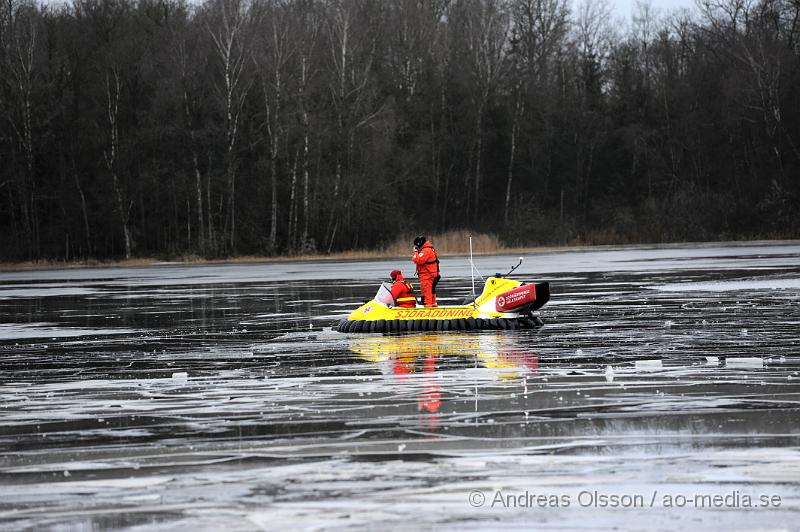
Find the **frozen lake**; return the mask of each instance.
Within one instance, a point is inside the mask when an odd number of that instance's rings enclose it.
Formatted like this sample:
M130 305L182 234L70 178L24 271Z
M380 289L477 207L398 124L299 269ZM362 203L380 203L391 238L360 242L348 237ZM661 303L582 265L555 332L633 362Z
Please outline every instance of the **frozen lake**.
M539 313L545 324L541 330L347 335L329 328L371 295L392 268L411 272L408 260L220 265L179 265L0 273L0 529L96 530L106 528L232 530L301 528L600 529L794 529L800 515L800 242L569 251L527 255L515 278L551 282L552 299ZM460 302L470 291L469 267L463 256L443 259L440 303ZM509 270L517 256L481 256L475 264L484 275Z

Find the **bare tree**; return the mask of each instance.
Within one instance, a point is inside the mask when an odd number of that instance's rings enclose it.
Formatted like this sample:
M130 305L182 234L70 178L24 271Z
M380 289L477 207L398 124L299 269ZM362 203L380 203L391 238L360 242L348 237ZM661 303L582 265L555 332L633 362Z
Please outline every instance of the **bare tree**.
M464 0L460 9L462 19L466 57L474 86L471 95L474 110L472 151L474 163L472 174L472 202L468 191L467 200L467 213L472 212L473 218L477 218L479 212L481 191L485 116L492 97L497 89L508 65L506 61L510 28L510 16L505 3L498 0Z
M521 119L524 113L525 101L521 82L517 81L512 92L513 92L514 110L513 108L510 142L510 149L505 196L503 221L504 227L508 227L511 195L514 171L515 159Z
M558 52L562 49L568 26L568 8L566 0L513 0L510 6L512 21L512 37L511 70L514 81L512 93L513 103L510 150L504 205L504 225L508 227L516 155L520 124L525 116L526 102L533 90L540 92L547 85L549 72ZM530 120L532 127L544 127L540 118Z
M603 119L599 108L604 84L603 75L614 38L610 5L604 0L584 0L578 7L572 30L572 43L577 54L576 61L576 83L579 92L575 118L576 170L576 202L581 208L582 216L586 217L591 198L589 190L597 147L604 137L602 129Z
M197 33L190 27L183 25L174 29L173 41L175 45L172 59L179 76L182 113L182 121L183 129L188 133L189 149L192 164L193 188L192 198L194 203L197 219L197 246L201 255L205 255L207 251L207 242L213 247L216 239L213 223L213 219L210 215L211 203L204 209L203 190L203 177L200 165L200 148L198 136L198 119L202 115L199 82L199 71L202 67L200 57L200 44ZM210 214L205 217L204 212Z
M404 99L409 100L417 93L420 80L427 66L426 59L430 56L439 24L450 0L434 0L422 2L418 0L401 0L387 4L387 31L388 51L387 58L393 77L393 84L403 95Z
M33 95L37 73L36 55L39 44L38 12L35 6L29 3L7 0L3 9L5 30L0 37L3 41L13 101L10 105L9 122L22 148L23 169L16 184L19 196L19 204L26 244L29 258L39 255L39 239L37 205L37 184L35 168L34 112Z
M581 0L578 5L574 25L574 36L578 53L583 57L604 61L610 52L612 44L616 38L615 31L613 26L612 11L608 0Z
M300 236L300 244L304 250L312 247L309 238L309 228L311 216L310 185L310 144L311 126L309 108L309 86L316 71L314 60L319 38L318 32L321 25L321 19L319 10L314 0L303 0L295 3L297 22L297 27L305 29L294 36L298 42L297 47L297 88L296 92L297 112L301 127L302 137L302 148L300 158L300 163L302 176L303 206L303 224Z
M358 129L368 125L377 113L368 106L368 91L378 38L381 32L377 19L373 17L377 5L370 0L339 0L331 3L328 21L328 29L331 42L331 77L330 92L335 114L335 158L334 179L330 210L326 233L328 253L332 250L341 220L339 215L348 205L350 198L341 199L344 172L349 170L348 164L354 148L355 133Z
M431 109L429 118L432 142L431 151L432 167L435 195L433 204L440 213L438 224L442 229L446 228L448 220L449 190L450 178L456 159L452 159L449 165L445 165L443 150L450 133L448 89L448 81L451 77L451 71L453 48L452 26L449 21L452 11L452 3L448 2L442 5L442 9L437 22L437 30L434 35L431 51L433 67L436 82L438 86L437 101L431 102Z
M213 0L213 10L215 17L207 23L206 28L213 42L222 80L218 87L218 95L224 115L225 127L225 157L227 192L227 214L225 224L225 231L228 241L228 251L235 251L236 241L235 237L236 218L235 187L238 162L236 150L238 142L241 114L252 81L245 76L245 66L248 55L250 14L246 0Z
M635 9L632 19L632 25L631 30L632 36L640 46L641 53L640 57L642 62L642 70L644 77L644 87L646 94L650 86L651 70L651 58L650 47L657 34L657 27L660 15L659 10L653 7L651 0L636 0Z
M792 54L792 46L796 46L795 35L799 32L800 8L796 3L783 0L763 0L757 3L753 0L701 0L699 4L704 18L713 37L713 42L721 42L725 53L735 60L738 66L747 73L746 106L760 114L765 133L769 139L776 163L783 174L783 155L780 141L784 138L796 160L800 161L800 151L789 130L783 123L784 109L782 80L786 69L784 61L797 61L797 53ZM794 3L794 8L787 6Z
M106 165L112 180L116 203L116 208L120 217L120 223L122 228L124 240L125 258L130 259L132 252L132 242L129 224L130 216L131 202L128 201L119 176L119 155L120 149L119 126L119 109L121 90L121 81L118 66L112 66L106 74L106 93L108 130L109 134L107 148L104 153Z
M528 85L542 82L546 80L555 54L561 48L568 29L568 20L569 12L567 0L512 0L511 5L514 38L517 42L517 46L519 50L521 67L526 75L526 81Z
M290 33L294 30L288 7L279 4L271 6L268 4L260 6L264 9L260 14L260 25L263 31L260 41L260 49L254 60L260 72L261 87L265 116L264 126L267 132L270 175L270 220L268 236L268 249L271 254L277 249L278 211L278 166L279 152L286 126L283 114L283 102L287 88L287 68L295 52ZM290 203L295 200L292 196Z

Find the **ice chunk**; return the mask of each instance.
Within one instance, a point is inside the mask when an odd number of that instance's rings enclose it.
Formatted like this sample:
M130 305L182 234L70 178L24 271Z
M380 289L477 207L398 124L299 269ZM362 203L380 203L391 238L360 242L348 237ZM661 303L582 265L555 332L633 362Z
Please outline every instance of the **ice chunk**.
M651 371L658 370L662 369L662 361L659 359L655 360L637 360L635 363L635 369L641 371Z
M738 357L734 358L726 358L726 367L733 368L759 368L763 367L763 359L758 357Z

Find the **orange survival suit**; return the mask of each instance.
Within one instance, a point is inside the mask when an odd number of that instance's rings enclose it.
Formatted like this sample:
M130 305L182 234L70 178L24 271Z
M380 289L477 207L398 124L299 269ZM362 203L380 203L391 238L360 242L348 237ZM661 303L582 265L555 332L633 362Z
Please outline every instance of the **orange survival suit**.
M416 265L416 270L419 278L424 307L434 307L438 306L436 302L436 286L440 279L438 255L431 242L421 236L416 238L414 242L415 248L412 256L412 260Z
M390 277L393 282L391 289L391 293L397 307L404 308L414 308L416 305L416 300L413 287L410 283L405 280L402 274L398 269L391 272Z

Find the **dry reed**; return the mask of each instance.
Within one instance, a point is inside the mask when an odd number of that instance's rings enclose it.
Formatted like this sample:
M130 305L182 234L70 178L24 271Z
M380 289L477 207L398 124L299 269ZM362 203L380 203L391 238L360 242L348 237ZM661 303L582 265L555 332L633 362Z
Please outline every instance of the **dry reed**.
M12 263L0 263L0 271L50 269L90 267L121 267L144 266L168 262L207 264L307 261L346 260L362 260L408 256L411 252L415 235L406 235L398 238L385 247L371 250L352 250L326 254L291 254L276 256L259 256L255 255L237 256L218 259L206 259L191 254L175 256L168 260L145 257L114 261L102 261L92 259L68 262L52 260L47 260ZM433 233L427 237L434 245L440 255L456 255L469 253L469 237L472 236L473 253L478 254L487 254L512 251L504 246L496 235L483 233L472 233L466 230L453 230L442 233Z
M442 233L435 233L427 236L428 240L432 242L437 251L441 255L469 254L469 237L472 236L472 242L473 252L477 254L484 253L495 253L507 250L495 234L476 233L465 230L452 230ZM410 253L414 236L407 235L397 239L383 249L383 255L388 256L403 256Z

